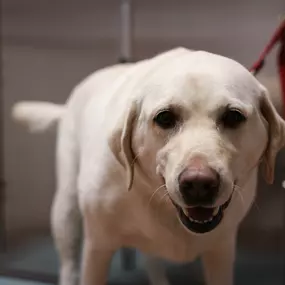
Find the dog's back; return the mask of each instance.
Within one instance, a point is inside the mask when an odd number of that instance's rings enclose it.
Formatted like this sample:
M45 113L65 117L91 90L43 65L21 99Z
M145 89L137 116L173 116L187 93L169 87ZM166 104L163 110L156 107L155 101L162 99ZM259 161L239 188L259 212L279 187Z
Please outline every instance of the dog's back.
M75 116L77 116L82 113L82 111L90 98L95 95L98 96L103 92L105 88L110 86L117 78L123 75L125 71L129 69L132 64L125 64L123 65L117 65L105 68L95 72L89 76L76 86L65 104L56 104L48 102L32 101L24 101L18 102L13 106L12 113L13 119L27 128L31 133L43 132L57 125L58 121L62 119L67 112L67 110L71 108Z

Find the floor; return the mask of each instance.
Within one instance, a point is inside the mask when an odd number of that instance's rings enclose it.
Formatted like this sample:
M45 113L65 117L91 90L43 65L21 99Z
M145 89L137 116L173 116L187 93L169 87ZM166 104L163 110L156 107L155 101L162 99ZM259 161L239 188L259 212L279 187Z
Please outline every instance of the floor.
M274 253L250 252L239 248L236 265L236 285L250 285L254 284L265 285L277 285L284 284L284 275L283 270L285 265L283 255L279 252ZM37 273L38 275L49 276L50 282L54 284L57 277L58 267L58 260L50 237L43 237L33 241L7 257L2 256L1 262L5 262L6 268L16 271ZM116 285L125 285L132 284L143 285L147 284L147 278L143 268L144 259L140 253L137 253L136 269L132 270L123 270L121 264L120 251L114 256L109 275L109 284ZM191 264L181 265L166 263L167 270L171 284L182 285L186 284L185 280L191 280L191 285L202 285L201 268L199 260ZM26 285L34 283L19 283L21 281L0 278L0 285ZM36 284L40 285L42 283L35 283Z

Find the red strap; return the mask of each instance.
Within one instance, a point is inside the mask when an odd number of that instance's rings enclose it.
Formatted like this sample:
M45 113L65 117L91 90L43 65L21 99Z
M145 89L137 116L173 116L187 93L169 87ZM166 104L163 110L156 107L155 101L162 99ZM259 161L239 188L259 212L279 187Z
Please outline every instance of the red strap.
M275 45L279 42L280 44L277 61L279 74L281 89L283 101L284 111L284 116L285 114L285 18L274 34L272 38L264 50L261 54L258 60L250 69L250 71L254 73L255 76L260 70L261 70L265 63L265 59L268 54Z
M268 55L271 50L277 43L281 38L285 30L285 20L284 20L275 32L272 38L263 51L260 56L257 62L255 62L253 66L249 70L255 74L257 74L260 70L263 67L266 56Z

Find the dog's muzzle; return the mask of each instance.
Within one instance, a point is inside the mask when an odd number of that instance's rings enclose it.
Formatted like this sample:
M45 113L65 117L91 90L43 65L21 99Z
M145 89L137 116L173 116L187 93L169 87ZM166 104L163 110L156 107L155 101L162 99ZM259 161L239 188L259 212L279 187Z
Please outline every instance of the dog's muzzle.
M222 206L213 207L220 191L221 185L221 179L219 174L204 161L198 158L196 158L191 160L186 168L182 171L178 177L178 181L179 191L183 200L184 207L179 206L178 204L172 201L176 208L177 209L179 218L183 225L189 230L196 233L204 233L209 232L216 228L223 219L224 211L228 206L231 200L231 195L229 198Z

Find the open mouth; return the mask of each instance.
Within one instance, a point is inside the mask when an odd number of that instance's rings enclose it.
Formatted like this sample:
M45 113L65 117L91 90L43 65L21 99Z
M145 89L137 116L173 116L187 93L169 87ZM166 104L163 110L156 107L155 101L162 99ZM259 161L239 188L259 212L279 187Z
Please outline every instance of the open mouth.
M229 199L222 205L218 207L208 208L200 206L188 208L182 208L173 202L178 212L179 218L183 225L189 230L196 233L206 233L211 231L217 227L223 219L224 211L230 203L232 194Z

